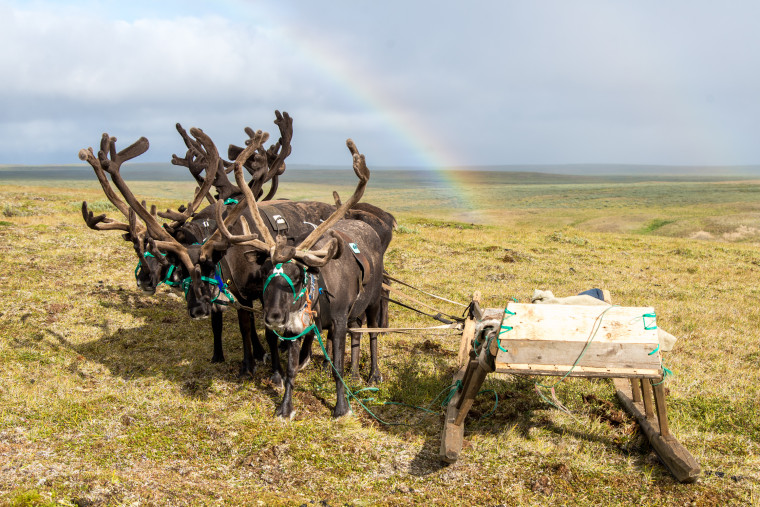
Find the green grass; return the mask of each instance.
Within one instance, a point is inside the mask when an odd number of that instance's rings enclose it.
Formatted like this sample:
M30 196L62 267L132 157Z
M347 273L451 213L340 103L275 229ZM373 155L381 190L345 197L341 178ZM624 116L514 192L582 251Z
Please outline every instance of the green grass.
M486 307L499 307L514 297L525 303L536 287L567 296L592 287L608 288L619 305L653 305L661 326L680 338L663 362L676 374L667 380L671 430L709 473L696 485L678 485L656 459L630 418L615 426L583 394L615 403L609 382L571 379L558 386L557 395L574 415L562 414L540 400L529 377L489 378L484 387L499 394L495 413L493 393L480 394L467 421L464 450L458 463L444 468L437 459L442 416L434 398L450 385L459 345L458 335L422 333L388 335L379 339L383 381L370 406L380 418L405 425L383 426L354 405L354 415L334 422L330 416L335 394L334 382L316 360L296 378L294 421L282 422L272 416L281 395L271 387L265 365L248 381L236 377L242 350L234 312L225 313L223 338L227 363L212 365L210 323L190 321L181 298L163 288L151 298L135 290L133 248L115 232L95 232L84 226L78 206L85 199L118 220L96 185L42 187L0 186L0 204L30 213L5 216L0 232L2 249L0 329L0 503L14 505L134 504L222 504L300 505L325 500L331 505L423 504L744 505L760 502L760 345L758 341L760 245L750 229L760 227L757 183L681 182L656 195L658 184L538 184L490 189L491 182L462 189L470 202L493 203L473 210L453 195L443 205L416 189L416 204L404 189L369 188L366 199L395 213L400 225L386 256L386 267L396 277L452 300L467 302L474 289L482 292ZM152 196L159 207L178 206L193 189L162 182L153 194L149 183L133 185L139 195ZM391 325L424 327L437 323L403 308L391 307ZM308 183L283 184L283 193L326 200L332 189ZM359 369L366 378L369 356L365 339ZM462 309L413 294L452 314ZM388 401L434 409L438 414L383 403ZM689 239L699 231L710 232L712 240Z

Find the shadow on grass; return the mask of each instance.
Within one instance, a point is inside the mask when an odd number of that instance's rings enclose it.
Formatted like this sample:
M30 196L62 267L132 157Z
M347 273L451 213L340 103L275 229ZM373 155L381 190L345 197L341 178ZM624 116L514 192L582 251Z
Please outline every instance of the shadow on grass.
M214 381L238 382L238 363L241 353L236 319L232 313L225 315L227 363L211 364L212 336L209 323L192 321L186 314L183 302L161 295L151 298L132 292L103 287L102 306L145 322L137 327L122 328L102 315L93 315L94 326L102 329L102 338L77 344L51 329L43 330L56 344L106 367L113 374L127 380L156 377L177 383L183 395L193 399L208 399ZM407 435L423 440L423 444L408 465L410 474L420 476L433 474L447 466L438 459L443 413L442 403L450 391L454 372L453 353L444 349L434 340L388 342L385 347L396 349L381 366L386 376L378 399L394 402L399 405L371 405L372 409L380 419L402 425L378 425L381 430L402 438ZM466 437L477 434L498 435L510 429L526 439L532 439L531 428L539 428L558 435L599 443L617 453L626 453L613 438L585 432L580 425L575 429L556 425L540 412L548 407L534 392L532 378L515 376L512 380L488 382L498 393L498 405L494 408L494 397L486 392L478 396L466 421ZM296 379L295 407L301 417L328 417L335 403L334 382L319 361L320 352L316 349L315 362ZM282 395L269 383L270 366L259 364L253 380L257 389L277 407ZM370 415L360 415L363 424L373 424ZM416 407L432 410L433 415ZM20 340L36 340L31 336ZM362 410L354 403L354 411Z
M114 375L129 380L141 377L160 377L177 383L184 395L194 399L207 399L213 381L240 382L239 366L242 355L242 348L235 310L225 311L223 327L227 329L223 335L226 363L212 363L213 337L210 318L195 322L189 318L183 301L174 299L164 292L153 296L146 296L117 287L96 287L102 307L131 317L145 323L137 327L122 327L102 315L94 314L88 324L101 330L99 339L76 343L48 328L43 330L58 345L106 367ZM264 393L278 403L280 396L268 380L271 370L268 364L258 363L253 380Z

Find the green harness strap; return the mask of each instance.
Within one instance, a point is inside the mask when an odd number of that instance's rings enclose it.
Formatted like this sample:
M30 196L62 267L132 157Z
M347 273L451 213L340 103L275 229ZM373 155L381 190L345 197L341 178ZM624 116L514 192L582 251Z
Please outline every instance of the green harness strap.
M218 287L219 291L210 302L215 303L223 306L227 306L235 303L235 297L227 290L228 286L222 279L220 265L216 264L216 278L210 278L205 276L201 276L201 280ZM192 277L186 277L181 283L186 299L192 282ZM229 301L218 301L218 299L221 294L225 295Z
M284 273L283 264L278 262L273 271L266 280L261 293L265 292L269 284L274 278L279 276L285 278L292 291L295 305L306 292L306 285L308 277L307 271L305 267L302 268L304 273L304 286L297 296L294 284L290 277ZM286 264L293 262L290 259Z
M157 285L165 284L169 286L177 287L183 284L180 282L174 282L170 280L170 276L171 277L175 269L175 265L171 264L166 274L163 279L159 281ZM138 261L134 274L137 281L138 275L142 267L142 262ZM149 252L145 252L142 257L148 257L155 258L155 255ZM166 256L166 254L161 253L162 256Z

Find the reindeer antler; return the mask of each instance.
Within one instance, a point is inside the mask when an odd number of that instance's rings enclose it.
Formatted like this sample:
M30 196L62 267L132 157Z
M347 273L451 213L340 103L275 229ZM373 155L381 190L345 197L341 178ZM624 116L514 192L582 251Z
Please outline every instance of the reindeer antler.
M212 141L200 128L190 128L190 135L194 136L196 140L190 139L178 123L177 125L189 149L186 159L180 159L173 154L173 160L184 160L197 180L203 183L196 189L194 200L190 203L183 210L175 211L168 209L164 212L159 212L158 216L175 221L166 226L171 232L186 222L194 213L203 200L208 197L212 205L216 201L208 195L214 182L216 175L222 163L217 149ZM204 167L206 174L205 179L194 173L199 167Z
M188 269L192 269L193 265L185 248L170 235L158 222L153 206L149 212L144 203L139 202L120 175L120 168L123 163L146 152L149 147L149 142L144 136L125 149L117 153L115 148L116 138L103 134L101 146L96 159L91 148L80 150L79 157L83 160L87 160L93 167L100 180L102 178L107 182L105 175L99 172L104 171L108 173L127 204L119 199L114 203L128 218L131 210L143 221L149 234L155 240L155 246L163 250L175 252Z
M227 241L241 243L255 240L259 249L270 250L275 244L258 211L253 193L246 183L243 173L243 163L255 154L254 163L257 167L267 163L262 158L261 146L267 141L269 134L260 130L251 135L251 141L243 151L239 153L233 165L236 181L243 192L245 199L239 203L230 211L224 220L217 220L218 228L204 244L201 250L201 259L207 258L213 249L225 246L221 241L223 234ZM247 222L243 221L244 233L242 237L232 236L229 232L229 226L235 222L242 214L246 207L251 206L251 213L256 227L263 239L263 244L251 236ZM218 218L222 217L220 207L216 209Z
M292 150L291 143L293 132L293 121L286 111L282 113L275 109L276 118L274 122L280 130L280 139L266 150L266 164L262 165L251 157L260 150L260 148L250 154L248 159L243 161L243 165L251 175L251 180L248 184L257 199L261 196L263 187L266 183L272 181L268 194L260 200L270 200L276 193L278 186L278 178L285 170L284 160L288 157ZM229 158L237 159L244 149L234 145L230 145L228 151ZM249 137L245 144L249 147L257 133L247 126L245 130ZM234 171L234 163L226 169L227 173Z
M369 179L369 172L363 155L359 154L352 140L348 138L347 145L352 154L354 171L359 178L359 182L351 198L343 204L296 247L288 246L282 236L278 236L276 242L272 239L271 234L261 218L257 204L250 189L246 189L246 197L256 228L262 236L263 241L253 238L247 238L245 234L249 234L247 222L243 221L244 235L236 237L226 234L226 238L233 243L249 245L261 251L269 253L274 263L279 263L295 258L309 265L315 267L323 266L331 259L342 254L342 242L329 230L338 220L342 219L347 211L360 200ZM322 249L317 251L309 250L324 233L330 233L332 237ZM235 162L235 175L238 180L243 178L241 163Z
M141 147L135 147L140 141L116 154L114 146L116 139L103 134L101 141L101 148L96 159L92 147L80 150L78 155L81 160L86 161L91 165L106 196L109 200L125 217L129 217L129 206L113 191L104 168L114 166L119 167L122 162L139 155L146 150L140 151ZM87 226L95 230L117 230L130 231L129 225L109 218L104 214L95 216L88 208L85 200L82 205L82 213ZM138 232L144 232L145 228L141 224L137 224L134 229ZM106 153L111 153L111 160L107 159ZM147 150L147 139L145 139L146 148Z
M352 155L353 161L353 168L355 173L360 180L353 194L345 203L341 204L335 212L317 227L298 245L297 250L309 250L319 238L339 220L343 218L348 210L356 204L361 198L363 194L370 176L369 169L367 168L364 155L359 153L354 143L351 139L347 139L346 143L348 148Z
M187 167L201 187L208 179L208 160L206 156L206 151L199 140L193 139L178 122L176 127L184 142L188 149L184 158L181 158L176 155L172 155L172 164ZM222 167L217 167L215 177L211 178L213 186L217 189L218 199L225 200L233 195L240 194L241 190L231 183ZM231 166L231 162L228 162L220 157L219 159L224 167ZM207 198L212 205L215 201L209 194ZM206 171L206 178L201 176L202 171Z

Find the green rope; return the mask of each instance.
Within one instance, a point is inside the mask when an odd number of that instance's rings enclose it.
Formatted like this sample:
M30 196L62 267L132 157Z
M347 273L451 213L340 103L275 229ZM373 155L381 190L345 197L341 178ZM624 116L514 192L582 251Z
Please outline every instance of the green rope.
M674 372L666 367L661 363L661 367L663 370L663 377L661 381L651 385L656 386L662 384L668 376L674 376Z
M652 330L657 329L656 318L656 313L647 313L642 315L642 320L644 325L644 329L647 330ZM651 325L648 325L646 321L647 317L653 319Z
M376 415L363 403L362 399L358 398L355 393L351 390L337 370L328 354L321 337L321 333L317 327L317 331L316 335L320 346L323 352L324 356L327 360L346 391L346 398L350 405L351 398L355 399L364 410L377 421L382 424L390 426L395 426L408 425L407 423L389 422L382 420Z
M292 337L287 337L280 335L272 329L272 331L280 340L287 341L295 341L314 329L319 337L319 330L316 324L312 324L297 335Z
M498 395L496 391L491 389L486 389L488 390L482 390L478 392L476 396L487 392L491 392L495 395L495 400L493 408L487 413L481 416L480 419L483 419L489 417L495 413L497 409L498 405Z
M510 318L517 313L510 311L506 306L504 310L504 315L501 321L500 328L497 338L497 348L505 353L509 351L501 346L501 335L506 332L512 331L514 328L510 326L504 324L504 321Z
M454 395L461 389L463 385L461 380L457 380L456 382L444 390L444 392L449 389L449 393L442 403L442 406L447 406L450 402Z

